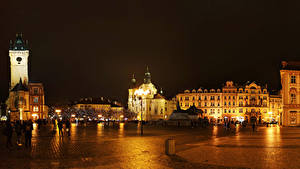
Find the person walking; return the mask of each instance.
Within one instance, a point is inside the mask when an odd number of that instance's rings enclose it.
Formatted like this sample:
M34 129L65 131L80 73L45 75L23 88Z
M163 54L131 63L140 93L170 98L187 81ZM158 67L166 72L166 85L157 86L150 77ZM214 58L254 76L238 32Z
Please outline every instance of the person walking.
M21 139L22 131L22 127L20 121L18 121L20 120L16 121L15 130L17 137L17 145L20 146L21 144Z
M66 130L69 137L70 135L70 126L71 128L70 124L71 126L70 121L71 120L67 119L65 124L66 126Z
M9 148L12 146L13 146L11 141L12 137L13 129L9 120L8 122L7 120L6 125L4 129L4 134L6 137L6 147Z
M30 120L26 123L25 128L25 145L26 149L27 147L31 147L31 141L32 135L33 125L31 120Z
M252 126L253 132L255 132L255 123L253 123Z
M56 120L54 119L52 119L53 129L54 132L56 129Z
M63 136L63 130L62 132L63 126L63 124L61 120L58 121L59 135Z

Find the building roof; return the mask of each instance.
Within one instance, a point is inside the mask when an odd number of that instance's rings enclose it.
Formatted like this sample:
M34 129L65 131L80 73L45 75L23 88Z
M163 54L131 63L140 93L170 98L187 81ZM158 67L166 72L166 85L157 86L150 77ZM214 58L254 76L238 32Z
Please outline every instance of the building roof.
M287 59L287 60L282 61L281 68L283 70L300 70L300 62L299 58L298 60L294 59L296 60L291 60Z
M154 95L154 99L165 99L165 97L158 93Z
M179 102L177 102L177 109L172 112L175 113L185 113L189 115L194 115L203 114L203 111L201 109L197 109L194 105L190 107L186 110L182 110L179 105Z
M8 49L13 50L28 50L28 41L24 42L23 37L22 39L22 34L16 34L16 41L15 39L14 44L11 40L10 43L10 48Z
M23 84L21 79L20 79L19 83L15 85L13 89L10 91L28 91L27 85L26 87L24 84Z
M99 98L83 98L78 101L74 102L77 104L111 104L111 103L108 99L104 99L103 97Z
M120 103L116 101L112 101L108 99L103 98L105 97L102 97L98 98L83 98L78 101L73 102L76 104L95 104L110 105L112 107L122 107L122 105Z

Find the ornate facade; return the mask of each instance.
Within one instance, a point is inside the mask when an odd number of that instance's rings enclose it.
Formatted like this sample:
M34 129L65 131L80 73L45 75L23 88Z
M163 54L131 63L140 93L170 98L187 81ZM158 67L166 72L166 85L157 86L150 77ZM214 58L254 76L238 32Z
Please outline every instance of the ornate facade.
M280 70L282 91L281 89L282 96L283 110L283 125L286 126L299 126L300 124L300 71L300 62L298 61L282 61L282 69Z
M281 112L279 108L275 110L275 104L278 108L280 101L281 97L277 95L275 96L270 96L266 87L260 86L254 82L243 85L242 86L234 84L232 81L227 81L225 85L220 89L210 89L210 90L201 88L197 90L185 90L184 93L179 93L176 97L179 104L182 109L187 109L191 106L195 106L199 109L203 110L205 116L213 120L222 121L228 119L232 120L245 121L251 122L256 121L262 123L262 122L281 121L280 116ZM274 108L270 110L270 101Z
M167 100L162 94L162 90L159 94L154 84L153 85L151 81L151 75L147 67L147 73L146 71L145 76L144 83L139 86L136 85L136 80L133 76L131 83L132 83L131 86L129 90L128 101L128 110L136 113L137 115L137 119L140 120L149 121L163 119L169 119L169 118L172 113L176 108L176 103L175 99L171 100Z
M75 103L73 107L78 110L92 110L99 114L99 116L102 112L106 112L110 111L122 114L124 110L124 107L121 106L121 104L115 101L111 101L102 97L100 98L83 98L76 102Z

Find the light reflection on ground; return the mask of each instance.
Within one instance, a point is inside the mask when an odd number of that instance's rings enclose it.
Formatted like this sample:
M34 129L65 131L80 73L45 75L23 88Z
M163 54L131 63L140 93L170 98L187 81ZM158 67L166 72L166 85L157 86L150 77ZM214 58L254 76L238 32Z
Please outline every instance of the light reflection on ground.
M71 124L71 137L65 135L62 137L58 135L58 130L52 130L52 126L45 128L37 129L36 123L34 126L33 135L33 145L32 149L19 148L8 151L4 146L4 139L0 140L0 154L7 154L1 158L7 162L4 164L0 164L0 168L7 168L7 164L12 168L25 168L21 164L28 168L71 168L75 167L82 168L172 168L216 168L243 167L250 167L250 163L253 168L279 168L285 165L293 165L297 166L297 160L291 160L300 158L300 133L300 128L260 127L257 132L252 132L250 128L243 128L237 127L235 132L226 130L222 127L218 126L213 126L206 129L188 128L180 128L174 127L166 128L161 126L157 127L153 127L145 126L144 135L140 136L140 128L135 124L127 125L123 123L108 126L103 123L85 125L79 124ZM172 137L176 140L176 148L177 156L169 157L164 154L164 144L166 139Z

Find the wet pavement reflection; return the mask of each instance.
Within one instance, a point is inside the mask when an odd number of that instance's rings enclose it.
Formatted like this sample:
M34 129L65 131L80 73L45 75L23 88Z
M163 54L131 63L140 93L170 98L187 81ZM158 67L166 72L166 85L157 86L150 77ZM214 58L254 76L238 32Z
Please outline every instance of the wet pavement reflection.
M268 127L259 127L257 132L252 132L250 128L241 128L240 126L231 130L226 130L221 126L213 126L205 128L185 128L154 126L145 126L144 135L140 137L140 126L136 124L112 123L103 123L82 125L74 122L71 126L71 136L59 136L57 129L53 130L51 126L44 126L39 129L34 125L32 144L32 149L26 149L23 147L15 147L9 150L4 147L4 138L0 140L2 158L7 163L0 163L0 168L7 168L8 165L14 168L124 168L226 168L231 167L244 168L277 168L286 165L286 161L291 162L287 165L296 165L297 160L291 161L299 157L300 147L300 128L282 128L278 126ZM167 156L164 152L165 140L173 137L176 141L176 156ZM255 165L249 165L254 162L255 160Z

